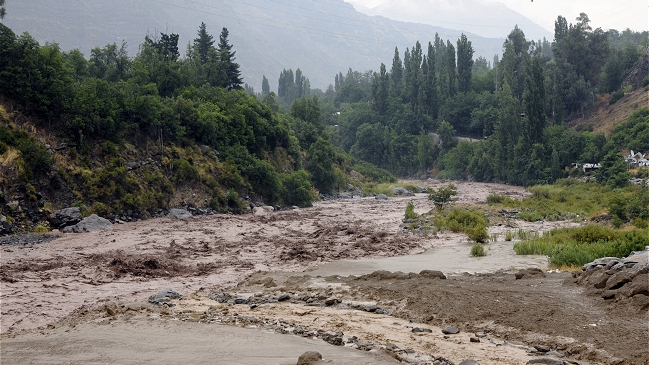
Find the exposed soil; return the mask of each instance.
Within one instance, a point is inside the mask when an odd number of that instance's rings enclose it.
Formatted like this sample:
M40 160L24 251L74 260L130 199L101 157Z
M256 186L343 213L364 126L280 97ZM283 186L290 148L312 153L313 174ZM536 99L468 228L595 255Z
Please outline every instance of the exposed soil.
M485 331L500 341L523 345L545 344L573 359L606 363L613 358L631 364L648 364L646 346L649 341L646 312L638 312L633 305L613 303L587 294L568 273L522 275L520 281L511 273L450 276L447 280L380 274L346 278L333 277L326 279L302 274L324 263L341 259L376 258L419 253L436 246L466 244L464 235L441 233L436 237L401 233L399 227L407 202L413 199L417 213L422 213L433 208L424 193L411 197L392 198L386 201L370 198L316 203L314 207L259 216L205 216L182 220L162 218L113 226L113 230L96 233L66 234L52 240L16 238L3 241L0 274L2 313L3 364L8 358L21 359L12 363L39 362L26 349L64 335L59 326L72 326L80 337L87 334L90 342L106 343L97 327L119 320L121 330L129 322L142 333L132 341L149 342L168 319L192 319L184 311L202 313L206 310L187 305L219 306L208 297L227 288L273 291L325 290L343 300L368 301L391 307L393 311L382 327L365 314L332 311L343 309L313 307L311 322L316 327L329 328L333 322L347 323L344 331L363 339L397 342L400 348L410 347L423 354L448 355L455 362L472 356L482 364L519 363L518 355L496 355L495 347L482 350L462 337L446 339L438 335L392 338L390 323L398 322L403 330L410 319L431 328L453 325L461 329L464 336L473 331ZM495 192L519 198L528 194L521 188L495 184L458 183L459 204L476 204L485 202L487 195ZM164 288L173 288L196 302L179 301L177 306L167 310L144 305L133 309L132 302L145 302L147 298ZM259 309L254 315L266 318L287 318L298 309L279 304ZM566 223L538 224L516 221L524 229L545 230ZM123 314L106 315L105 304L122 302ZM246 363L246 343L231 351L241 351L239 363ZM445 183L436 181L419 181L412 184L438 187ZM78 363L107 363L119 361L119 356L102 360ZM148 359L169 360L151 350ZM210 330L229 336L222 325ZM491 227L489 233L502 233L505 227ZM194 336L197 329L187 329L187 336ZM80 346L79 354L93 350ZM243 313L248 306L234 306ZM174 329L174 336L181 336L182 331Z

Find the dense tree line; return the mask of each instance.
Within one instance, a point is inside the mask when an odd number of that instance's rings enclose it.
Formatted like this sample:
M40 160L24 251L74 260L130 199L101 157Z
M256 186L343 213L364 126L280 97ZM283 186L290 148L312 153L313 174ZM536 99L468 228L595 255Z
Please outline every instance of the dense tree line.
M355 160L334 147L323 129L318 98L309 97L310 84L300 71L284 71L284 83L280 83L280 96L294 100L289 112L281 112L274 93L269 92L266 79L264 85L265 97L261 100L243 90L241 75L227 29L223 27L217 42L202 22L194 40L187 45L185 55L181 56L178 34L147 35L134 58L126 53L126 44L111 44L93 49L88 60L77 50L62 52L56 44L39 45L28 33L19 36L0 23L0 94L43 127L64 138L82 154L87 168L92 165L87 159L95 146L103 146L101 155L114 159L92 174L81 177L89 198L108 204L119 201L118 208L154 210L164 206L163 191L169 191L169 184L199 183L213 190L214 205L236 211L240 196L258 197L268 204L309 205L316 197L314 187L324 194L344 188ZM144 147L148 142L161 148L171 145L187 149L201 145L203 151L214 151L216 162L212 170L204 171L193 163L193 159L168 149L162 151L165 176L156 171L144 177L159 189L148 195L135 196L136 185L113 150L125 142ZM44 147L33 151L31 140L2 126L0 133L0 148L19 148L26 158L37 152L47 155ZM23 177L38 185L37 175L48 175L51 161L36 158L29 159L36 162ZM364 165L364 169L379 175L389 176L388 172L380 172ZM119 178L120 183L110 180Z
M437 36L424 47L418 42L402 54L396 48L391 67L381 64L378 72L369 72L365 82L345 82L351 76L335 75L335 97L326 99L341 111L338 119L339 131L334 137L335 143L353 155L401 175L423 174L432 170L447 178L471 178L481 181L499 181L523 185L551 182L565 175L564 168L574 162L597 163L607 155L612 147L603 135L576 131L565 126L568 119L583 117L586 109L593 104L597 93L620 92L624 76L646 52L648 43L647 33L607 31L592 29L588 16L582 13L573 25L560 15L556 22L554 40L529 41L521 28L515 27L504 42L502 55L490 62L483 58L474 59L471 41L464 34L454 43ZM473 142L456 140L456 135L471 138Z

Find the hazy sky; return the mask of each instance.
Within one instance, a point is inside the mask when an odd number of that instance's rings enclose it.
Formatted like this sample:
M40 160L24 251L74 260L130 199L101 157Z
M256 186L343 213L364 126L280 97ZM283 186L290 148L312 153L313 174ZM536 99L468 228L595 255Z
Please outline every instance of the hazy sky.
M612 29L623 30L627 28L638 31L649 30L649 8L647 0L533 0L533 2L529 0L483 0L487 2L500 2L530 19L553 33L554 29L554 22L558 15L562 15L571 23L575 23L575 19L581 12L585 12L591 20L591 27L596 28L600 27L605 30ZM387 0L346 0L351 3L357 3L371 8L384 2Z

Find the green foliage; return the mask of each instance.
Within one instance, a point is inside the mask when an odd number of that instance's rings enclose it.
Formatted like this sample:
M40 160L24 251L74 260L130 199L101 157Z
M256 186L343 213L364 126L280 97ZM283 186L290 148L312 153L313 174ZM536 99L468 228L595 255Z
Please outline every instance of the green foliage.
M189 182L198 181L200 177L197 168L188 161L184 159L180 158L172 161L172 165L174 173L173 180L177 185L183 184Z
M446 186L441 187L436 190L432 188L427 199L432 200L438 210L442 210L447 205L451 203L456 200L457 190L454 184L450 184Z
M487 242L489 238L487 231L489 221L484 212L464 210L455 208L450 212L435 219L435 225L441 229L448 229L454 232L462 232L466 233L469 239L476 242Z
M44 145L41 144L31 137L23 130L15 129L12 130L0 124L0 141L5 147L3 153L10 147L14 147L20 151L23 164L21 176L25 181L30 181L47 175L50 171L53 163L51 158ZM0 150L3 148L0 145Z
M482 243L478 242L475 242L472 246L470 254L473 257L479 257L486 256L486 252Z
M334 168L335 156L335 152L333 146L329 140L319 137L315 143L310 148L307 155L307 164L306 169L311 175L314 186L321 192L327 194L333 191L336 180L336 173Z
M487 200L486 198L488 204L502 204L507 205L512 203L513 199L506 195L499 194L495 193L492 193L487 196Z
M609 100L609 104L613 104L620 100L620 99L624 97L625 94L623 90L620 89L612 93L611 92L611 96Z
M407 205L406 207L405 214L405 218L406 220L419 218L418 217L418 215L414 210L414 204L412 200L410 200Z
M281 174L280 177L283 188L282 200L285 205L290 206L308 207L312 206L312 202L318 197L314 193L312 183L311 185L310 176L308 172L304 170L300 170L290 174Z
M649 244L649 233L645 230L620 231L592 225L582 227L558 229L553 230L539 237L516 243L514 247L516 253L521 255L534 254L548 255L551 266L559 267L564 265L578 267L601 257L625 257L633 251L642 250Z

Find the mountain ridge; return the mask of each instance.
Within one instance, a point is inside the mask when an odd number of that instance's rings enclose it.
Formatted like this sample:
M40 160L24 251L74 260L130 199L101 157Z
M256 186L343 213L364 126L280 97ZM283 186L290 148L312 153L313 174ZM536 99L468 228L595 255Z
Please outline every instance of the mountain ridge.
M182 55L188 43L193 42L200 22L205 22L210 33L217 38L222 27L227 27L245 81L259 91L263 74L270 80L271 90L276 90L278 76L283 69L300 69L311 80L311 87L324 89L333 82L336 74L349 68L360 71L377 70L381 63L390 64L396 45L401 52L419 41L423 44L433 40L436 32L445 40L455 43L463 32L430 25L400 22L381 17L368 16L355 10L352 5L339 0L325 2L310 0L294 3L265 0L258 1L253 5L247 2L168 0L124 0L106 1L62 0L54 4L44 0L35 0L28 3L11 1L7 3L8 16L2 21L18 33L28 32L39 42L56 42L66 51L77 48L88 58L92 48L127 41L129 56L134 56L147 34L176 33L180 35L179 47ZM501 52L504 38L485 38L467 33L475 50L475 57L482 56L488 59Z

